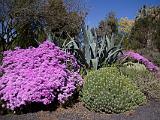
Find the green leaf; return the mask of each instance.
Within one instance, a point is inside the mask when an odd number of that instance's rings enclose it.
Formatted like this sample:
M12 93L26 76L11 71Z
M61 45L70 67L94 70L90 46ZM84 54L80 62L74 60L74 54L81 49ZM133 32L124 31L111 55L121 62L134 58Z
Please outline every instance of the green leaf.
M98 57L94 58L96 59L91 59L92 64L94 69L97 70L98 68Z

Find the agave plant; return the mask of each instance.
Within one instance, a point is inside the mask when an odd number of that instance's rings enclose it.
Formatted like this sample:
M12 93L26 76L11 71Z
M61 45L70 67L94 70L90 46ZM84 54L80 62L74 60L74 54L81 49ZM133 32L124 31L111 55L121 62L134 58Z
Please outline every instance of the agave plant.
M105 64L111 64L115 62L117 60L119 53L122 53L121 45L122 41L122 39L118 45L115 45L115 37L113 34L110 40L107 36L105 36L102 38L101 38L100 42L97 41L97 37L98 38L95 31L93 31L94 33L94 37L93 35L89 29L83 26L82 29L84 37L84 42L83 40L84 48L84 49L79 47L79 46L75 40L69 36L71 40L71 41L66 44L67 43L64 43L63 48L65 51L69 51L73 54L74 54L77 59L79 64L84 67L84 66L87 67L97 69L101 67Z
M8 20L6 17L1 17L0 20L0 27L1 25L0 30L0 51L4 51L4 50L8 49L8 47L12 44L13 40L16 36L17 35L17 31L15 30L14 19L13 20L12 16L9 16Z

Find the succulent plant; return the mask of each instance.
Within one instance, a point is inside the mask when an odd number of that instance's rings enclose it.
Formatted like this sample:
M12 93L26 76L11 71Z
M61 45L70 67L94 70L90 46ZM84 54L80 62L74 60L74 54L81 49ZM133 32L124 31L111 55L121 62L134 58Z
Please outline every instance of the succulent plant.
M14 20L10 15L9 18L6 18L4 17L0 19L0 27L1 25L0 32L0 51L4 51L4 50L8 49L9 45L12 44L13 40L17 35L17 32L14 28Z
M146 102L146 98L144 95L135 84L132 83L130 79L120 73L118 69L115 67L109 67L105 68L102 68L98 70L94 71L92 71L85 77L85 81L81 94L81 99L84 103L84 104L88 109L100 112L113 113L119 113L123 112L136 108L137 106L142 104Z
M144 64L145 66L149 71L156 72L158 71L158 67L153 63L149 61L149 60L138 53L137 53L133 51L127 51L125 52L123 57L127 58L127 57L140 63Z
M90 30L90 29L83 26L83 31L84 39L83 44L84 42L84 49L81 49L78 45L73 38L69 37L71 38L71 41L68 43L63 45L63 49L67 51L71 51L75 56L77 59L81 59L82 60L78 60L81 65L85 65L84 64L91 68L92 66L95 70L96 69L100 68L103 64L111 64L115 62L116 61L119 54L120 53L122 53L121 47L122 39L118 45L115 45L115 39L114 41L115 35L112 35L111 39L110 39L106 36L102 37L98 43L98 38L95 31L93 31L92 32L94 32L94 37Z

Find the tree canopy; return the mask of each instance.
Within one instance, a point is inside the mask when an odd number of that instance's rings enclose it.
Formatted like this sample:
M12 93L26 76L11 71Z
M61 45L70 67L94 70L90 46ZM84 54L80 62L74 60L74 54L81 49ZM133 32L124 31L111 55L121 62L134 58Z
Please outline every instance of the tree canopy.
M159 6L155 6L151 7L143 6L139 11L139 12L136 18L134 27L133 28L131 31L131 35L130 38L132 43L137 43L137 45L134 45L138 48L139 46L139 48L148 47L150 49L157 49L157 47L160 51L160 34L160 8Z
M100 21L97 31L97 32L99 36L102 36L109 35L107 36L111 37L111 35L117 33L118 31L118 19L116 17L114 12L109 12L109 13L105 19Z
M84 14L82 14L86 11L84 10L81 4L81 8L79 4L73 4L74 2L78 0L71 0L70 2L67 0L26 0L1 0L0 3L1 14L0 15L0 23L3 24L8 20L12 21L12 30L16 31L16 37L17 39L13 41L20 44L17 45L22 45L22 47L26 47L31 45L35 46L38 42L40 42L46 38L48 34L54 34L58 36L60 36L63 31L65 31L72 36L76 36L79 32L81 27L82 20L84 19ZM1 40L1 41L6 42L6 40L4 37L6 33L3 36L1 32ZM8 21L7 26L11 26L11 25L10 21L9 23ZM27 46L25 46L26 44L27 42ZM7 41L10 42L12 41Z

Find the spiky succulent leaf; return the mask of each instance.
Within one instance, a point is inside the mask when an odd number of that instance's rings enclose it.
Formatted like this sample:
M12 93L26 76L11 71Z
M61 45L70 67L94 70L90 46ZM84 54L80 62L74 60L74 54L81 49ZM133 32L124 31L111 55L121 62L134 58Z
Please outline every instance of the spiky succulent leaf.
M91 59L92 65L95 70L99 69L98 68L98 60L99 62L98 57L94 58L96 59Z
M92 54L92 56L90 57L95 58L97 55L97 44L95 43L91 43L90 46L90 50Z
M112 51L108 52L108 57L106 58L106 62L110 64L115 62L118 58L119 53L122 53L122 50L116 47L115 47L112 52L110 52Z
M109 37L107 36L105 36L99 39L101 40L98 43L98 38L95 31L91 31L94 33L92 34L90 29L83 26L82 29L84 37L84 42L83 40L84 47L84 51L81 52L84 54L84 60L86 60L85 64L86 63L87 63L89 67L94 67L92 68L97 69L105 63L106 64L111 64L115 62L116 61L119 54L120 53L122 52L121 47L121 45L123 38L117 46L115 46L115 35L113 34L109 40ZM73 49L77 50L80 49L74 40L71 37L71 40L66 46L73 50ZM78 54L80 53L75 53Z

